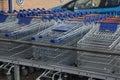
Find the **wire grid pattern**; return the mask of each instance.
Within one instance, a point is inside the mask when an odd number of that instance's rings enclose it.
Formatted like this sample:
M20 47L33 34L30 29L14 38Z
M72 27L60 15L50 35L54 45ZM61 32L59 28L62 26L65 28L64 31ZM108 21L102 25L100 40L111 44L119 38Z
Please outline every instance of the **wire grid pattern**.
M65 46L76 46L78 40L80 39L90 30L91 26L92 25L86 26L85 24L84 26L82 22L70 21L66 21L56 26L51 27L42 31L36 35L35 36L36 40L35 38L35 41L40 43L51 44ZM53 48L47 48L43 47L33 46L33 55L35 59L38 59L45 62L52 63L60 64L71 65L74 63L75 63L76 56L77 55L73 53L77 53L75 51L65 50L60 49L56 48L57 49ZM60 26L65 26L72 27L71 29L65 32L59 31L54 31L53 29L57 27L59 27Z
M90 71L99 72L106 73L110 73L119 74L120 70L119 65L119 58L118 56L106 55L100 55L92 53L87 54L89 53L87 52L82 52L78 51L77 58L77 66L80 68ZM100 31L99 28L100 24L95 24L97 25L94 25L93 29L92 29L78 42L77 46L81 48L89 49L90 50L94 49L99 51L102 50L100 51L104 50L113 51L114 47L116 46L119 41L120 35L120 28L119 24L116 32L102 31ZM84 54L81 54L82 53Z

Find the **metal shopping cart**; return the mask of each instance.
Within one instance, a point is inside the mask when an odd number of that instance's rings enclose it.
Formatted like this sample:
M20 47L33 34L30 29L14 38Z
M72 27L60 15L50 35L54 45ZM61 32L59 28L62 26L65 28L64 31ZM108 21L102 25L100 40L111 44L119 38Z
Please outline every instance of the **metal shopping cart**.
M78 43L78 47L83 48L81 49L86 49L90 50L94 49L98 51L113 51L114 48L119 41L120 33L120 27L118 23L114 23L112 19L111 21L105 22L104 21L95 25L94 26ZM100 55L88 52L80 52L79 50L77 57L77 63L79 68L99 73L106 73L110 74L115 73L113 74L118 74L120 69L119 68L118 63L119 65L119 58L118 56L106 55Z
M13 24L11 26L8 25L3 27L0 27L0 37L3 38L11 39L15 40L26 41L31 41L31 36L32 36L39 32L40 31L45 29L55 24L56 23L55 20L47 21L45 21L45 22L38 18L36 19L37 18L32 19L32 20L29 18L27 19L30 19L31 21L30 21L31 23L30 24L22 26L21 24L20 25L21 25L20 27L18 23L14 24L16 26L12 26ZM31 50L32 52L31 46L22 44L19 44L7 42L0 42L1 44L0 46L1 54L6 55L11 55L12 58L15 54L26 53L30 54L30 51L32 54ZM19 22L20 20L17 22L20 23L22 22L20 22ZM24 18L23 16L22 18ZM28 17L24 17L26 18ZM22 19L23 20L22 23L24 20Z
M73 21L65 21L57 25L51 27L42 31L36 35L32 37L33 41L46 44L51 44L65 46L76 46L76 42L81 38L88 32L91 27L91 25L89 26L84 25L83 22ZM68 50L64 50L57 48L53 49L55 48L47 48L43 47L33 46L33 54L34 58L44 62L51 63L62 64L69 65L73 65L74 61L75 63L76 54L73 54L76 52Z

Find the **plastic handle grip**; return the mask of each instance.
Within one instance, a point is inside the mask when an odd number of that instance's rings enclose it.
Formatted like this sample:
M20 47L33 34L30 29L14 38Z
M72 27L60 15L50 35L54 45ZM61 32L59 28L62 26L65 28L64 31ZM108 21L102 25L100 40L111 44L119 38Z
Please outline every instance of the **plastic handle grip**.
M56 38L58 39L53 39L49 41L52 43L57 43L65 39L63 38Z
M11 33L7 33L6 35L5 33L5 37L11 37L13 35Z
M35 37L33 36L32 35L31 40L35 40Z
M43 38L43 36L41 35L39 35L39 38Z
M13 33L9 33L5 34L6 37L10 37L15 36L21 34L20 32L17 32Z

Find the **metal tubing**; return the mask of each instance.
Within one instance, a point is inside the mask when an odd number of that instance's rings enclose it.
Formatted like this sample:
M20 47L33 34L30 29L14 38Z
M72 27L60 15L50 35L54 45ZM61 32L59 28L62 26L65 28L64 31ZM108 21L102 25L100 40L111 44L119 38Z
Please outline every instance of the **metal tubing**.
M15 1L12 0L8 0L8 2L9 12L12 13L14 9L14 3L13 2Z
M64 49L76 51L80 51L91 52L95 54L101 54L106 55L104 54L109 55L111 55L120 56L120 53L116 51L112 52L113 51L99 51L95 50L81 49L76 47L64 46L57 45L45 44L33 42L27 41L21 41L8 39L4 39L0 38L0 41L3 42L8 42L21 44L32 45L37 46L48 47L55 48Z
M15 63L14 68L14 80L20 80L20 72L19 65L16 65Z

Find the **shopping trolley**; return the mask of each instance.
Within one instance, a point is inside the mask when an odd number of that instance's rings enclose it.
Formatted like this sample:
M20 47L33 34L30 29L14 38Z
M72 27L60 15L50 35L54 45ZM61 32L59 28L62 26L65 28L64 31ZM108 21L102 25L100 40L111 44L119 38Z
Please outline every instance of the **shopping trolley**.
M94 26L78 43L78 46L79 48L91 50L94 49L98 51L113 51L114 47L116 46L119 41L120 33L119 34L120 30L120 27L118 23L115 23L113 22L114 18L113 20L106 22L107 21L103 22L105 21L99 23L95 25ZM99 55L94 53L86 52L82 52L78 51L77 59L77 63L79 68L84 69L90 71L101 73L115 74L119 74L119 65L118 67L119 62L119 58L118 56L106 55Z

